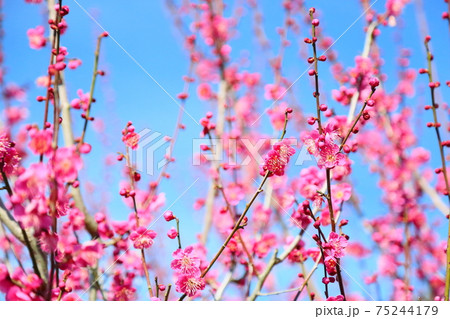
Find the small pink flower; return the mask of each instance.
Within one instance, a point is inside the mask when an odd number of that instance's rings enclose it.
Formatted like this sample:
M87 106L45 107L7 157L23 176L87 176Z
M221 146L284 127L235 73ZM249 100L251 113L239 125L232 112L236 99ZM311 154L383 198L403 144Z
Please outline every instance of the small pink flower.
M323 246L327 251L330 255L336 258L340 258L344 256L345 254L344 250L347 246L348 245L348 241L345 237L334 232L330 232L328 243L323 244Z
M134 150L137 149L140 136L136 133L134 131L132 132L128 132L122 137L122 141L124 142L127 147L129 147Z
M197 198L193 205L193 209L196 210L200 210L205 204L205 199L201 198L198 199Z
M28 29L27 34L27 35L29 39L29 44L32 49L39 49L45 46L46 42L46 37L45 39L44 34L45 30L43 26L37 26L36 28L32 29Z
M48 174L48 170L46 165L42 163L32 163L30 167L23 171L19 176L16 181L14 185L14 195L12 199L13 203L20 203L26 199L34 199L40 197L45 198L45 193L47 185L49 179Z
M116 301L125 301L134 300L136 297L135 293L137 289L133 287L133 283L134 273L127 273L124 277L120 271L116 271L113 277L113 280L111 284L111 291L112 299Z
M264 88L265 89L264 98L268 100L277 100L281 99L286 92L286 89L282 86L274 84L266 84Z
M408 2L409 1L403 0L387 0L385 5L388 15L398 16L402 13L403 9Z
M200 100L209 100L212 96L212 91L210 85L207 83L202 83L198 85L197 89L197 93L198 95Z
M45 154L45 155L49 155L52 150L52 132L50 129L46 129L40 130L36 128L32 128L29 133L30 137L30 141L28 145L31 150L34 154L40 155Z
M205 287L205 282L203 278L197 277L193 277L185 275L181 275L176 282L176 291L182 293L186 294L187 296L192 297L199 291L203 290Z
M44 252L48 253L53 252L56 250L58 242L58 235L55 233L46 232L42 232L42 233L39 238L39 242L41 247Z
M61 147L56 150L56 153L54 157L52 157L50 165L50 169L52 169L56 177L63 182L67 182L75 180L77 178L78 172L83 166L82 160L74 147Z
M178 235L178 234L177 230L173 227L168 231L167 236L171 239L175 239Z
M179 274L191 276L200 275L200 260L197 256L192 256L193 248L192 246L189 246L184 249L177 249L172 255L174 259L171 263L171 268L175 270Z
M319 168L327 168L331 169L339 165L345 165L346 163L346 156L340 152L339 151L339 147L335 144L330 143L330 144L323 146L320 150L318 154L319 154L319 158L317 163Z
M7 121L10 125L13 125L27 118L29 113L27 108L23 107L18 107L10 106L4 110L4 114Z
M99 242L95 240L91 240L91 241L86 242L82 245L81 249L76 258L76 262L79 266L84 267L91 266L89 267L94 267L102 255L103 253L103 245L99 243Z
M145 227L141 226L131 233L129 237L132 242L133 240L133 246L137 249L145 249L151 247L153 244L153 239L156 237L157 233L151 230L147 230Z
M26 93L25 89L21 87L14 83L8 83L4 89L3 94L6 99L14 99L20 101L24 101L26 98Z
M300 227L302 229L306 229L308 226L312 221L311 217L305 213L305 211L301 209L297 209L299 210L294 210L293 214L291 216L292 220L296 226Z
M286 108L288 107L287 103L283 102L268 110L267 113L269 115L270 119L272 125L275 130L282 130L284 126Z
M252 96L246 95L241 97L235 102L234 107L237 116L244 118L251 116L252 108L252 106L255 102L255 98Z
M83 92L80 88L78 91L77 89L77 94L79 97L80 98L73 99L70 104L72 108L77 109L83 109L85 112L87 109L89 104L90 98L90 93L83 93Z
M255 243L253 247L253 251L257 257L262 258L264 258L269 253L270 249L275 246L277 242L275 234L264 234L260 240L256 242Z
M245 195L245 193L242 186L234 183L231 184L224 188L224 190L226 197L227 200L231 206L235 206L239 204L240 201L244 199Z
M21 282L23 285L24 290L28 292L39 288L42 282L42 281L39 277L39 276L33 273L25 274L25 272L20 268L16 268L10 277L17 282Z
M0 165L2 165L2 170L8 175L13 174L17 170L20 158L16 149L14 146L14 143L11 142L7 136L7 135L0 131ZM0 180L4 180L3 179L0 175Z
M68 67L71 69L75 69L79 67L82 63L83 62L79 59L73 59L68 62Z
M290 157L295 154L295 150L285 141L280 141L273 145L272 149L269 153L265 155L264 159L264 163L260 170L260 175L263 176L269 171L269 176L275 175L280 176L284 175L285 167L289 161Z
M122 236L126 233L127 233L129 229L129 225L128 221L113 221L111 222L114 232Z
M49 77L47 76L41 76L36 79L35 84L40 87L48 87L49 85Z
M331 187L333 204L337 206L341 204L342 202L347 201L350 199L352 192L352 188L350 184L346 183L340 183L342 184L332 185Z
M261 76L261 74L259 73L247 73L245 70L243 74L242 75L243 77L243 81L247 86L252 87L253 87L259 83Z
M373 274L373 275L365 277L364 279L364 283L367 285L372 284L377 282L378 276L377 274Z
M68 222L70 225L74 230L78 230L82 229L85 225L85 218L84 214L77 208L76 207L68 209L68 216L69 220Z

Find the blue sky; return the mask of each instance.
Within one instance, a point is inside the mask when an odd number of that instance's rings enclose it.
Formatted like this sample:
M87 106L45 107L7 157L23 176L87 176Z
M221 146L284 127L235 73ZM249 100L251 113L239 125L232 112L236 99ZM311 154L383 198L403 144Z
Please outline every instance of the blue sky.
M97 100L93 107L93 116L105 122L105 133L99 134L90 129L86 140L93 145L93 151L85 158L86 170L81 177L94 182L101 189L106 187L109 193L105 199L97 194L87 197L94 211L106 202L109 212L117 219L126 219L129 212L118 195L119 165L104 167L103 155L122 151L121 130L130 119L138 131L146 128L171 136L179 109L170 96L175 97L183 88L182 76L186 74L190 62L182 44L182 38L174 26L172 18L163 1L76 0L98 23L94 21L72 0L62 1L72 9L67 17L69 28L61 43L69 49L69 56L82 59L83 64L78 70L66 72L70 99L76 98L76 89L89 90L96 36L106 29L117 42L109 38L103 41L99 67L108 74L99 80L95 96ZM4 2L4 47L7 70L6 80L28 86L28 103L32 122L42 123L43 104L35 103L35 97L44 91L34 85L34 79L45 74L49 55L48 48L37 51L29 49L26 30L46 22L44 6L30 5L21 0ZM182 219L182 227L189 229L182 233L185 245L194 242L196 234L200 232L203 213L194 211L192 205L194 199L205 195L205 181L198 170L189 169L191 158L191 139L199 136L200 128L185 114L183 123L188 127L181 134L175 148L176 163L170 167L171 180L163 182L161 190L166 193L168 206L199 176L203 179L170 208ZM355 55L361 54L364 38L364 18L354 22L363 13L358 0L335 1L306 1L306 7L314 5L321 13L321 26L326 34L339 40L332 48L338 52L340 61L346 66L353 66ZM389 76L385 86L389 92L397 85L396 66L399 44L412 50L411 67L417 68L426 66L422 41L419 36L415 5L408 5L405 10L402 28L383 28L379 41L385 63L383 69ZM424 10L433 39L432 44L441 82L449 79L450 63L448 59L449 45L448 22L439 18L446 5L443 1L427 1ZM270 82L273 76L252 34L251 15L247 9L239 25L237 37L231 42L233 59L248 55L248 71L262 72L264 80ZM379 199L375 176L370 176L365 165L357 164L353 180L358 189L367 217L385 213ZM273 46L268 53L270 57L278 51L278 37L274 28L283 24L283 12L276 1L263 0L259 2L264 15L264 27ZM299 57L298 44L308 33L303 27L300 38L289 37L293 44L287 51L283 67L286 77L294 81L305 69L307 64ZM420 144L431 150L433 166L439 166L434 133L425 129L426 113L415 119L420 124L415 128L420 134ZM307 114L313 112L310 79L306 76L299 79L292 89ZM195 90L191 90L186 109L197 121L212 107L196 99ZM408 104L418 109L429 100L425 77L418 76L418 96L408 100ZM321 84L329 102L331 90L339 87L328 72L321 72ZM267 116L263 116L261 129L267 134L271 133ZM372 7L380 13L383 9L385 0L380 0ZM448 101L450 96L448 88L441 87L442 96ZM368 235L362 235L349 230L349 236L358 234L363 242L367 242ZM350 260L343 265L349 269L360 267ZM220 243L214 239L209 246L212 253ZM261 111L270 106L270 102L262 100ZM430 218L441 218L438 213L430 212ZM280 281L280 288L289 280L287 276ZM167 230L168 226L162 223L162 236ZM358 291L358 286L350 282L351 289ZM343 115L347 109L337 107ZM299 173L297 168L291 170L291 174ZM81 131L80 126L76 126L77 136ZM167 242L175 248L175 242ZM365 264L366 269L374 266ZM107 145L100 142L107 139Z

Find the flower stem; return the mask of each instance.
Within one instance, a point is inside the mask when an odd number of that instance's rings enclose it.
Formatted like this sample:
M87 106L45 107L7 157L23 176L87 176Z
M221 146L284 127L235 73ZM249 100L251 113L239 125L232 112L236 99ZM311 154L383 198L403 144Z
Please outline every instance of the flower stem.
M267 180L269 176L269 172L267 172L257 190L249 202L246 206L245 209L240 217L236 223L233 229L221 247L212 260L209 265L202 274L201 277L204 278L209 271L220 256L226 247L229 242L237 231L241 228L241 224L243 220L253 203L256 199L259 194L263 191L262 188Z
M331 169L327 168L326 170L327 188L327 198L330 215L331 224L332 232L336 232L336 221L334 215L334 211L332 203L331 186ZM344 302L346 299L345 292L342 277L340 265L340 259L336 257L336 265L337 279L339 286L341 294L344 298ZM355 122L355 123L359 120L360 115L359 115ZM361 111L360 114L362 113Z
M178 243L178 248L181 249L182 249L181 239L180 237L180 233L179 220L180 219L176 218L177 235Z
M170 293L172 285L170 283L167 288L167 290L165 294L164 300L167 301L168 301L168 300Z
M148 269L146 261L145 253L144 249L141 249L141 259L144 272L146 278L147 286L149 293L150 298L154 297L153 296L153 292L152 288ZM127 154L126 159L127 161L127 165L130 169L129 173L130 181L131 186L134 191L135 189L135 185L134 187L135 182L133 177L134 171L134 170L131 165L129 158L129 151L127 147ZM132 196L133 206L135 214L136 222L137 229L140 225L138 210L136 201L135 196Z
M364 111L367 105L368 101L373 95L375 93L376 89L375 87L372 87L371 93L369 95L367 99L366 99L362 108L358 115L354 121L351 127L347 133L345 137L341 143L340 148L339 146L339 151L341 151L351 134L356 126Z
M433 114L434 125L437 138L440 155L442 166L442 172L444 179L446 187L447 195L450 204L450 190L445 158L444 150L441 137L438 123L437 112L437 105L435 99L435 86L430 86L431 98L432 103L431 107ZM450 221L449 223L448 234L447 239L446 268L444 299L449 302L450 288ZM428 72L429 83L433 83L432 70L432 61L433 57L431 53L429 48L428 41L425 41L425 45L427 54L428 68Z
M315 89L314 96L316 101L317 121L320 135L321 134L323 130L321 122L320 99L319 87L318 72L318 62L317 53L316 42L314 39L316 36L316 26L312 24L312 38L313 36L312 45L313 50L314 66ZM313 12L310 11L310 16L312 20L313 18Z
M148 289L150 298L154 297L153 296L153 293L151 283L149 274L146 262L146 259L144 249L141 249L141 258L145 275Z
M87 108L85 115L85 119L82 134L80 140L78 144L78 150L81 145L83 145L87 129L88 123L90 120L90 115L91 107L92 103L94 100L93 96L97 77L98 75L98 64L100 51L101 41L104 36L102 33L101 35L97 37L97 42L94 60L94 65L93 72L90 89L90 93L89 100Z

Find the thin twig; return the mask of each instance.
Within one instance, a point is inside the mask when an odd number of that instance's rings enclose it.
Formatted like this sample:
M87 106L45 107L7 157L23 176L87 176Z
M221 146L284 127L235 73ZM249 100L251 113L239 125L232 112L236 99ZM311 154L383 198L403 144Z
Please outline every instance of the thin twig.
M379 21L375 20L374 21L370 23L367 29L366 34L363 51L361 57L366 58L369 56L371 46L374 38L373 33L377 26L378 26L378 22ZM347 124L351 123L353 119L356 109L357 104L360 96L360 92L358 89L353 95L351 99L349 111L347 118Z
M299 288L294 288L275 292L267 293L258 293L258 296L268 296L282 294L292 292L296 292L297 290L297 294L300 295L304 288L307 286L308 282L315 271L318 267L318 265L323 254L319 254L318 258L316 259L315 263L312 268L308 274L304 279L303 283L302 284Z
M436 86L433 82L432 67L432 63L433 57L430 51L428 43L429 41L425 39L425 45L427 54L428 68L427 72L430 86L431 98L431 107L433 114L434 126L436 134L442 167L441 170L441 175L442 173L444 178L446 189L447 195L450 205L450 194L449 179L447 173L446 163L444 151L444 147L442 143L441 135L439 130L440 124L437 117L437 112L436 110L438 106L435 100L435 92ZM449 221L447 241L446 266L445 286L444 297L446 301L449 301L450 291L450 223Z

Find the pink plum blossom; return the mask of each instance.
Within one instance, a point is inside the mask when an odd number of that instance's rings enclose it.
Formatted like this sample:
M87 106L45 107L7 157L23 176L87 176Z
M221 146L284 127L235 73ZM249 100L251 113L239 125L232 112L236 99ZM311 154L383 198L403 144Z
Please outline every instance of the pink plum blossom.
M130 234L130 239L133 243L133 246L137 249L143 249L150 248L153 244L153 240L154 238L155 240L157 233L151 230L147 230L145 227L141 226L134 231Z

